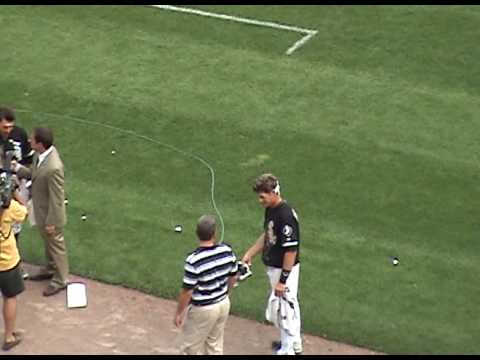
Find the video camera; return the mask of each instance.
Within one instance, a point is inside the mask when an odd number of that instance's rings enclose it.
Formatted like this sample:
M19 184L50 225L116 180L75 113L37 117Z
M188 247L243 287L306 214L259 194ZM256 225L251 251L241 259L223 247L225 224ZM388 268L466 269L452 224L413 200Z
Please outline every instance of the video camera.
M13 194L15 190L16 182L11 173L10 174L6 172L2 169L0 173L0 206L5 209L9 207L12 197L13 199Z
M0 206L5 209L9 207L12 198L17 186L16 175L12 171L12 162L14 155L14 150L10 143L6 142L3 146L3 151L4 155L2 160L2 167L0 170Z

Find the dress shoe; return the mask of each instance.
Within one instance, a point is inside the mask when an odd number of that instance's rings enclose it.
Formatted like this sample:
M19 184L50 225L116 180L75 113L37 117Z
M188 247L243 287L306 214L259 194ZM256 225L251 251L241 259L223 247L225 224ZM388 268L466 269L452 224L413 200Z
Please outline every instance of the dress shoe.
M45 290L43 292L43 296L50 296L54 295L58 293L66 288L66 286L54 286L50 284L49 284Z
M37 274L31 275L30 274L29 279L33 281L38 281L50 279L53 277L53 274L49 273L41 273Z

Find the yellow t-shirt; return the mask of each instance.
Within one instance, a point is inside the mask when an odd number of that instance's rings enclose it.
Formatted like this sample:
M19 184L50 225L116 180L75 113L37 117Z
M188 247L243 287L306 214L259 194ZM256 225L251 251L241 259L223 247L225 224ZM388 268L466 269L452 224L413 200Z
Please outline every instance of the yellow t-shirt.
M27 213L26 207L22 205L15 200L12 199L8 209L4 209L2 214L0 216L0 271L6 271L15 267L20 260L20 258L12 226L15 223L19 223L25 220Z

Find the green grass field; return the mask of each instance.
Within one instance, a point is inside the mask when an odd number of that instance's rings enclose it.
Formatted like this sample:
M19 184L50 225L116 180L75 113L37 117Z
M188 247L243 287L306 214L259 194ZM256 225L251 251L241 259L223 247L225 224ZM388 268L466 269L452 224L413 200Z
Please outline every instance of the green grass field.
M459 6L199 6L206 10L315 29L319 33L290 57L283 52L300 38L299 34L139 6L1 6L0 13L2 45L0 103L32 112L19 112L18 123L28 129L42 124L53 127L66 167L69 223L66 230L72 273L137 288L162 297L175 298L181 285L184 256L195 247L194 225L200 215L214 212L210 196L210 173L206 166L186 153L202 157L215 169L215 199L225 221L225 239L241 255L261 232L263 213L250 189L253 177L270 170L280 178L283 195L299 212L302 233L300 298L305 332L389 353L446 354L480 353L478 315L479 232L480 158L478 135L480 128L479 7ZM233 292L233 314L263 320L268 284L259 258L253 268L255 275ZM27 262L43 262L41 238L26 225L21 244ZM392 267L388 256L399 256L400 266ZM172 231L177 222L185 226L182 235ZM79 220L84 211L88 221Z

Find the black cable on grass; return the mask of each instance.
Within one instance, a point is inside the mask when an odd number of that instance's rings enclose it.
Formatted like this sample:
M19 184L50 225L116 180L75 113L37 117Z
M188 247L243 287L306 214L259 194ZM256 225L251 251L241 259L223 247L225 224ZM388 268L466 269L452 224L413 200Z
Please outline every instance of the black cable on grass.
M220 243L223 242L225 229L223 218L216 204L214 195L215 185L215 172L212 166L205 160L198 155L189 153L174 146L137 133L132 130L127 130L111 125L88 120L75 116L41 112L24 109L15 108L15 112L36 114L48 116L59 117L90 125L99 126L133 136L167 148L187 157L190 157L199 161L208 168L211 176L211 189L210 187L212 205L219 218L220 222L221 232Z

